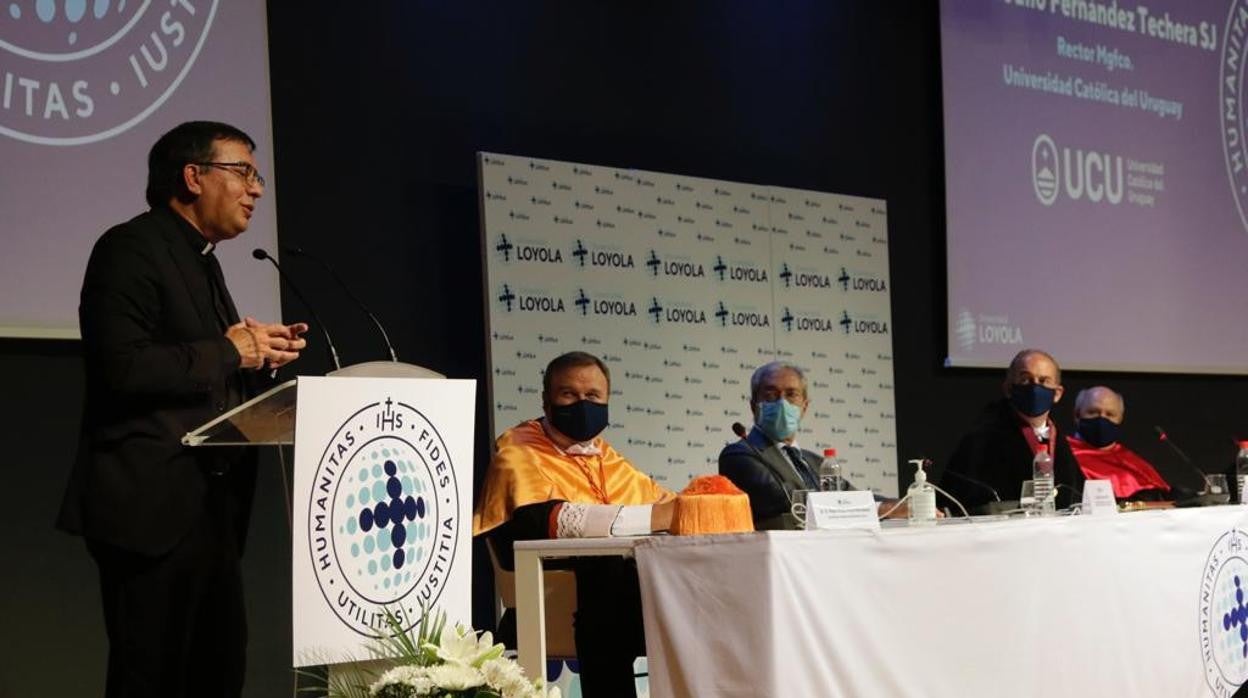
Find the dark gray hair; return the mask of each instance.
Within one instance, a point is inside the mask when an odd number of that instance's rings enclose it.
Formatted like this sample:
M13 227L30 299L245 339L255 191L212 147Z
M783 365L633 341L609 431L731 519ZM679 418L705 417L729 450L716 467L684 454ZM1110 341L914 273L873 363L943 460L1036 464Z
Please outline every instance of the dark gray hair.
M751 394L751 402L755 401L762 382L773 373L783 370L788 370L794 372L800 381L803 394L807 394L807 383L804 371L798 366L788 361L778 360L770 362L759 367L753 372L750 382Z

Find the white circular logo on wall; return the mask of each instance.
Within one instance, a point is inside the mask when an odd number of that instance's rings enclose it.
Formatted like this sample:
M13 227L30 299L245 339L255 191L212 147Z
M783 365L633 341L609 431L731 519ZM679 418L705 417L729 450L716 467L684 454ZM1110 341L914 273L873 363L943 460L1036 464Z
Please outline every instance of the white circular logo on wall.
M1222 121L1220 125L1226 166L1231 190L1242 225L1248 231L1248 211L1245 205L1248 200L1248 140L1245 135L1244 98L1244 68L1243 53L1248 43L1248 22L1244 19L1248 4L1245 0L1233 0L1229 5L1220 59L1218 80L1219 90L1218 107Z
M1038 200L1045 206L1050 206L1056 201L1059 192L1058 169L1058 151L1052 138L1046 134L1040 134L1033 143L1032 162L1032 170L1033 186Z
M211 28L219 0L174 0L158 3L147 0L0 0L0 134L30 143L63 146L98 142L127 131L155 111L174 93L191 68Z
M419 621L422 607L433 608L442 592L459 542L456 505L460 497L449 450L432 422L411 406L388 399L371 404L356 412L340 426L320 458L309 498L308 536L310 556L322 595L339 619L353 631L372 638L386 631L385 610L396 614L406 630Z

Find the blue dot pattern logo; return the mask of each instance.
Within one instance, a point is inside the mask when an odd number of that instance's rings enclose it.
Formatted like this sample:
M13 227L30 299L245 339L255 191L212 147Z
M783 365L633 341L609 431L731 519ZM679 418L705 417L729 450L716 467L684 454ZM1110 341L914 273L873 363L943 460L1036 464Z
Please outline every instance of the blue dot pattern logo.
M368 442L348 464L346 482L340 484L334 507L337 535L335 544L349 554L349 562L343 569L345 580L363 599L380 604L392 603L396 596L406 592L430 559L433 530L429 523L437 518L436 506L431 502L432 478L421 458L409 444L397 438L381 437Z
M1206 682L1216 696L1232 696L1248 679L1248 606L1245 602L1244 580L1248 580L1248 533L1234 529L1220 536L1210 553L1201 580L1199 633L1201 642L1201 653L1206 675Z
M377 502L374 508L366 507L359 512L359 528L367 534L375 525L381 530L392 524L391 542L394 547L393 558L393 567L397 570L403 567L405 556L403 548L406 538L405 521L415 521L418 517L423 519L425 514L425 506L423 497L414 498L410 495L403 498L403 486L397 475L397 466L393 460L385 460L384 471L387 477L386 490L391 500Z
M343 623L362 635L376 636L385 630L384 609L396 612L408 627L420 620L420 605L433 606L440 595L456 553L458 530L456 520L459 497L448 451L435 427L417 410L388 399L360 410L342 425L320 461L309 506L308 537L312 561L323 596Z
M1235 606L1223 616L1223 626L1226 631L1230 631L1234 628L1238 628L1238 635L1242 645L1242 656L1248 659L1248 608L1244 604L1244 595L1239 576L1235 575L1233 579L1235 590Z

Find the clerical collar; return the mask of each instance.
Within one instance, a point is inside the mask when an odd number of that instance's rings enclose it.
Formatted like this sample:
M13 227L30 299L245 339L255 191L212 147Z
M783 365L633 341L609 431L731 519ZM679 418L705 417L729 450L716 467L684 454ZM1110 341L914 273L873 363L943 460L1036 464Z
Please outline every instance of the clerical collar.
M185 239L200 256L206 256L212 253L215 249L215 243L206 240L202 233L189 221L176 211L169 207L164 207L163 210L174 219L179 228L183 231Z

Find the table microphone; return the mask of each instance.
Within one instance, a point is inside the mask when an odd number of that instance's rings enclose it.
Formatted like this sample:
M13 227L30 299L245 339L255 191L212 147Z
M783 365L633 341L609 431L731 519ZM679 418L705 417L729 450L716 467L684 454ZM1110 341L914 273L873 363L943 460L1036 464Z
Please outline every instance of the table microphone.
M954 470L946 469L942 475L942 480L944 476L950 475L976 486L991 493L996 502L1003 502L997 490L987 483L977 479Z
M310 313L315 324L321 331L325 340L335 370L341 369L338 354L326 326L321 320L313 307L302 294L290 278L282 269L276 260L261 248L257 248L252 251L253 258L260 260L268 260L277 270L281 278Z
M757 456L761 459L765 460L763 455L753 444L748 441L747 432L744 426L739 422L734 422L731 426L733 433L738 436L742 443L743 443Z
M308 252L298 246L284 246L282 250L291 255L305 257L319 263L328 273L345 293L364 313L372 322L380 334L393 362L398 362L397 354L382 324L375 315L350 289L329 264L319 257Z
M1166 432L1161 426L1155 425L1154 428L1160 441L1166 444L1173 452L1179 456L1180 460L1194 472L1199 475L1202 492L1206 484L1206 473L1195 465L1188 455L1176 444L1171 440ZM1185 490L1188 488L1180 488L1172 485L1172 488Z

